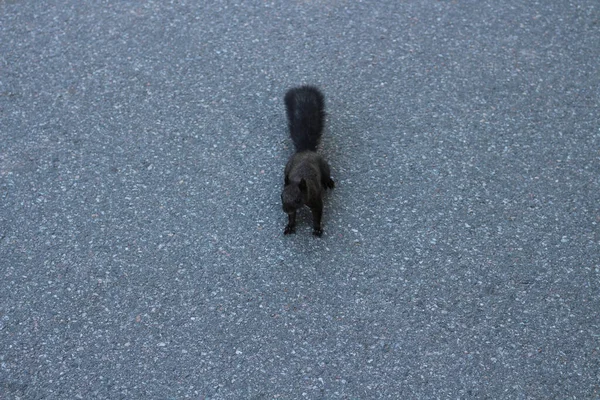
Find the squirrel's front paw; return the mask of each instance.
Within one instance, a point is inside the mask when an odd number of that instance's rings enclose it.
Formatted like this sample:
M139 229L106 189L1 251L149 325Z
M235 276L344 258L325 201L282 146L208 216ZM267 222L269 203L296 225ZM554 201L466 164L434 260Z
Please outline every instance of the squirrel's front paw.
M313 231L313 235L317 237L321 237L323 232L322 228L318 227L320 228L314 228Z
M326 185L328 188L333 189L335 186L335 182L330 178Z
M291 234L295 233L295 227L288 225L285 227L284 234L285 235Z

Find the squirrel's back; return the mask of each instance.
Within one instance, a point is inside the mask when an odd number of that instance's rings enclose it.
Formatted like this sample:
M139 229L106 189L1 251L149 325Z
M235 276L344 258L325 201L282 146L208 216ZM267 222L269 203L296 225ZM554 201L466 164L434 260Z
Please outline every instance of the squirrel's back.
M316 151L324 127L325 119L324 95L315 87L306 85L299 87L290 89L286 94L284 98L284 102L286 106L290 134L295 146L297 152L309 150Z

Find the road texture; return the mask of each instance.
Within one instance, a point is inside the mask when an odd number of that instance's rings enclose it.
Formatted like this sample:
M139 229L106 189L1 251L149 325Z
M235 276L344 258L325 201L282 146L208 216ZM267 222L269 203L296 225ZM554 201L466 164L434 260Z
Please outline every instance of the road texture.
M160 1L0 0L0 399L599 399L600 395L600 6L596 0L523 2L515 0L315 1ZM312 237L308 210L301 215L296 235L283 237L286 218L279 205L284 165L291 152L282 99L287 88L306 83L318 85L326 95L328 122L322 146L338 186L326 196L323 238Z

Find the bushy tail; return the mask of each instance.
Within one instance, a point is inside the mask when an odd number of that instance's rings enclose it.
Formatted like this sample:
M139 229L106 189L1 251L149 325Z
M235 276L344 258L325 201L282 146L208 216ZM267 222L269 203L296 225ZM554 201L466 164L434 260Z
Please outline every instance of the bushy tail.
M308 150L316 151L321 136L325 121L324 95L315 87L306 85L299 87L290 89L285 95L284 100L286 107L289 126L291 137L297 152Z

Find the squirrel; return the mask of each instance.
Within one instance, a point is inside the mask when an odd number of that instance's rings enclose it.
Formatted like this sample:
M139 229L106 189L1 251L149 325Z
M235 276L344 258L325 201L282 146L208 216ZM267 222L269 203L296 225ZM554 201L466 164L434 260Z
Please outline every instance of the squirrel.
M322 194L328 188L334 188L335 184L330 175L330 167L323 157L316 152L325 122L325 116L324 95L315 87L306 85L288 90L284 98L291 138L295 147L295 152L286 164L285 171L284 189L281 195L283 210L288 216L288 223L284 231L285 235L295 233L296 217L296 211L306 205L311 209L313 220L313 235L320 237L323 231L321 225L323 207Z

